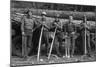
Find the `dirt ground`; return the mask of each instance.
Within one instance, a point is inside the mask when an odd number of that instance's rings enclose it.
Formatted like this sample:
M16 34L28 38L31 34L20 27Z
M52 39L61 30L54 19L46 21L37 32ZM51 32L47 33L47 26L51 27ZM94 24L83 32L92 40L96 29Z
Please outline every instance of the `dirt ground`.
M24 66L30 65L28 66L32 65L36 65L45 64L50 64L63 63L70 63L83 62L89 62L96 61L96 56L94 55L89 56L91 57L87 56L75 56L70 58L64 57L66 56L59 57L55 55L52 54L49 60L48 59L46 56L40 56L40 61L37 61L37 56L35 55L36 56L31 56L26 59L21 58L14 56L12 57L11 62L11 66L21 66L26 65Z

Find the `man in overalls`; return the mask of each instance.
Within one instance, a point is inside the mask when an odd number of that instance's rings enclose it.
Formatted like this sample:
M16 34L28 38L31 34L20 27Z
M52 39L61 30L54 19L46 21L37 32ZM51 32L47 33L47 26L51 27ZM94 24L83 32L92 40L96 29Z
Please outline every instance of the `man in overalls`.
M54 42L53 45L54 43L53 47L54 47L56 51L58 56L61 56L61 54L59 50L59 47L61 40L60 34L62 29L62 26L60 22L59 17L61 15L57 14L55 19L54 20L51 25L51 30L49 30L55 34ZM56 34L55 32L56 30Z
M84 56L90 56L90 54L89 54L91 51L90 38L90 31L89 27L87 23L87 19L85 15L84 16L83 21L80 26L82 27L80 27L81 29L81 33L83 46Z

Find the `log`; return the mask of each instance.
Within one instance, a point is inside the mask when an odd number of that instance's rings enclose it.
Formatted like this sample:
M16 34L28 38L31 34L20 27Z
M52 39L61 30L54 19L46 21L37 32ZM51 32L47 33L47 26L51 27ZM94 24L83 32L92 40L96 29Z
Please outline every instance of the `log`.
M87 23L89 23L91 27L92 24L92 26L96 26L96 21L93 21L89 20L91 21L87 20ZM75 18L72 22L77 24L81 24L79 23L83 22L83 18L82 20L75 20ZM65 22L69 21L69 19L65 19L59 18L60 22L62 22L62 26L64 23ZM47 22L51 22L55 19L51 17L47 17L45 18L49 21ZM20 19L18 20L16 20L16 16L11 19L13 22L13 20L18 22L20 22L21 19L19 16ZM24 14L20 13L16 13L12 15L22 16L26 14ZM39 19L41 18L41 16L33 15L34 18ZM17 18L18 18L18 17L17 16Z
M34 15L39 15L39 17L44 10L46 12L48 17L56 17L56 14L60 14L60 17L58 18L64 18L68 19L71 14L75 20L82 20L85 14L87 16L87 20L95 21L96 19L96 12L82 12L68 11L62 11L52 10L38 9L31 9ZM20 9L22 8L17 9L19 8L15 9L17 8L13 8L11 9L11 13L17 12L24 13L26 13L24 12L28 10L25 9Z

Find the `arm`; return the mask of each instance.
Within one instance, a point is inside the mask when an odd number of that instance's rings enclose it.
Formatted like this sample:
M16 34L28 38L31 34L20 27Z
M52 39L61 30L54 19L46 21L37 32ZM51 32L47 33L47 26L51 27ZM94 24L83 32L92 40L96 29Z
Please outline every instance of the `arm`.
M33 30L31 31L34 31L41 26L38 22L37 19L34 19L33 22Z
M21 21L21 31L24 32L24 25L25 21L24 23L25 17L23 17Z
M59 28L61 28L61 26L56 23L53 23Z
M37 23L44 26L45 28L50 29L45 23L45 22L41 20L37 20Z

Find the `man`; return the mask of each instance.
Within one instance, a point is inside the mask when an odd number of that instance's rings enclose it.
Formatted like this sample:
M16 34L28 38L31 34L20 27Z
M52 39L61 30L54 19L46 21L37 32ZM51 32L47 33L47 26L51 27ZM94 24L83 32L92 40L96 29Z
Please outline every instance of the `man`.
M69 22L65 24L64 23L63 30L65 34L65 45L66 53L66 57L70 58L72 56L73 57L75 46L75 38L74 40L75 32L75 25L71 22L73 21L73 17L71 16L69 16ZM70 52L71 50L71 54ZM70 55L71 55L71 56L70 57Z
M87 23L87 19L86 16L84 16L83 21L80 26L81 30L81 33L82 39L84 50L84 56L88 55L89 56L91 55L89 54L91 50L90 41L90 31L89 27Z
M26 13L26 15L24 15L21 22L23 24L21 24L22 38L22 56L26 58L27 57L29 52L28 47L31 47L32 39L32 37L33 29L36 23L35 20L36 19L32 17L32 11L30 10L29 9Z
M52 46L54 46L58 56L61 56L59 49L59 45L61 41L60 38L61 40L60 35L62 28L61 23L59 24L60 21L58 17L61 15L57 14L55 19L54 20L51 25L51 30L50 31L56 34L55 35L54 41L54 45ZM56 29L56 33L55 33L55 29ZM52 36L52 38L53 38L53 37Z
M42 12L41 15L41 17L39 21L38 21L42 28L41 29L43 28L43 32L42 30L41 33L44 33L40 36L42 41L41 40L41 45L44 45L46 49L45 52L48 53L48 49L49 41L49 34L48 29L49 31L49 26L47 24L48 20L46 19L47 17L46 18L47 14L46 12Z

